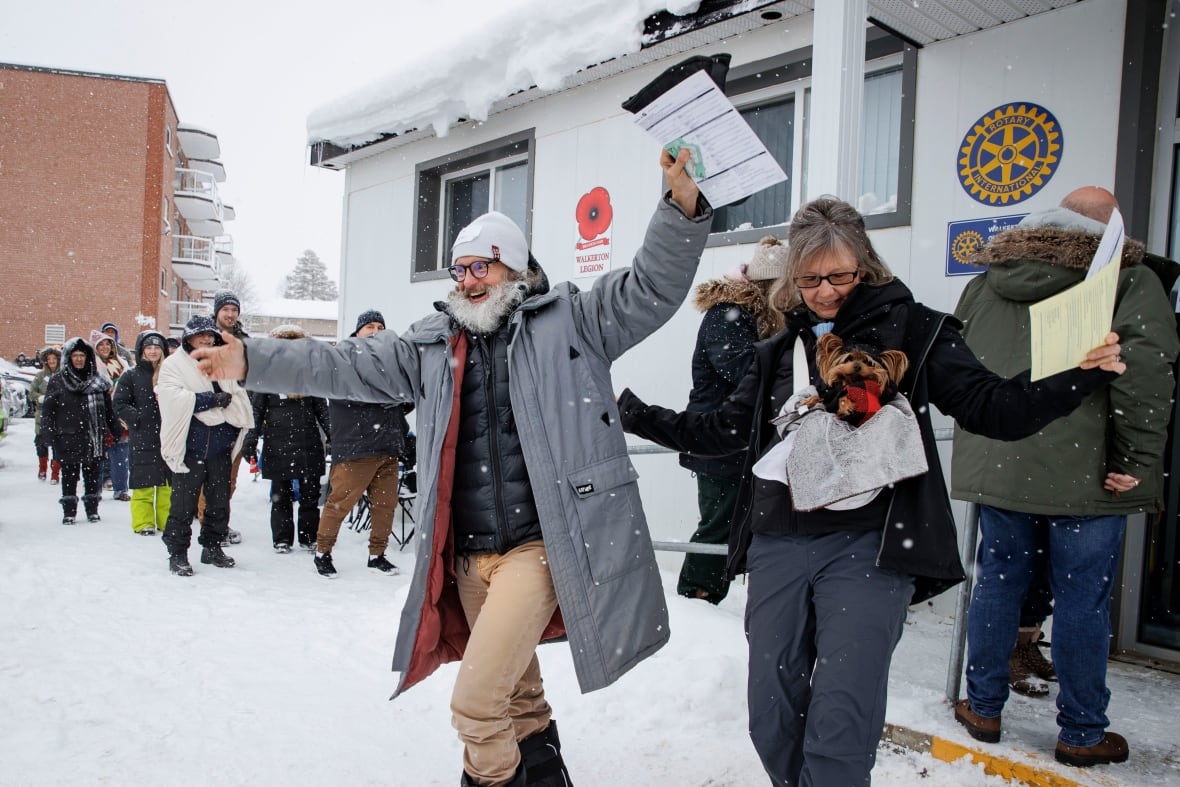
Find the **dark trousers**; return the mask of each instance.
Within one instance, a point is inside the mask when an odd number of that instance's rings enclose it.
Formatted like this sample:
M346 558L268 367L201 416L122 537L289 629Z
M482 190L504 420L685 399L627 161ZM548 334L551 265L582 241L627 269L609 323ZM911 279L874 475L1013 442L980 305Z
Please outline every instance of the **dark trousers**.
M77 512L77 486L80 474L83 480L84 495L83 500L87 515L97 514L101 482L100 477L101 459L94 458L81 462L61 462L61 483L62 495L60 499L63 510L63 515L73 517Z
M223 455L211 456L203 460L187 455L184 461L190 472L173 474L171 504L163 539L170 553L186 552L191 543L193 521L196 515L198 501L203 490L206 501L205 518L200 527L199 543L204 546L222 543L227 533L229 514L229 487L231 460L228 452Z
M697 528L690 538L691 543L727 544L730 530L730 525L738 494L738 482L697 473L699 519ZM677 586L677 594L695 598L700 590L707 594L707 600L716 604L725 598L729 589L729 582L725 577L726 557L722 555L688 554L684 559Z
M748 553L748 599L745 624L749 648L748 707L751 740L775 787L845 787L868 784L884 725L891 656L900 638L913 589L912 577L875 566L881 538L877 531L805 536L755 534Z
M34 437L34 442L36 453L39 458L47 458L49 455L49 449L46 443L42 439L40 432L38 431Z
M282 479L272 481L271 527L273 543L292 545L295 532L293 479ZM301 545L315 545L320 520L319 503L321 484L319 475L298 478L299 489L298 512L298 540Z

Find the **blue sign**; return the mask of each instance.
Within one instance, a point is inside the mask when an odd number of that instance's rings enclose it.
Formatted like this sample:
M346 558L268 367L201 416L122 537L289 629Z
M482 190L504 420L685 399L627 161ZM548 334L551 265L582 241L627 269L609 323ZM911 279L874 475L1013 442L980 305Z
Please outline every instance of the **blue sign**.
M946 276L972 275L983 272L987 268L966 264L968 259L994 236L1017 225L1027 214L1012 215L952 222L948 222L946 266Z

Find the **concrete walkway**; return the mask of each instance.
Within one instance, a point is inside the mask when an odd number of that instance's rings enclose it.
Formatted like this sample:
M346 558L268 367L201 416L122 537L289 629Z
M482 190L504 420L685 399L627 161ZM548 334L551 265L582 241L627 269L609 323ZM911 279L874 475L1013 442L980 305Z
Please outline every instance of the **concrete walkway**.
M1180 785L1180 674L1113 660L1108 663L1108 684L1112 695L1109 709L1110 729L1127 737L1131 754L1128 763L1082 769L1062 765L1053 758L1056 739L1056 683L1047 698L1034 699L1012 694L1004 710L1002 739L997 745L977 742L954 720L951 704L945 697L946 673L950 655L952 620L926 609L912 613L892 665L886 743L928 753L937 759L950 762L967 756L981 765L987 773L1009 779L1012 783L1053 787L1072 787L1076 785L1144 787L1160 785Z

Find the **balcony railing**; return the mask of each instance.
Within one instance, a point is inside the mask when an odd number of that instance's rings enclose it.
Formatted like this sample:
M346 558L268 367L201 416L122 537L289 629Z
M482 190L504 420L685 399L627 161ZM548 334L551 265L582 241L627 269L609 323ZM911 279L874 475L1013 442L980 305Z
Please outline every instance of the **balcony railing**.
M221 282L221 266L216 250L216 245L213 239L186 235L173 236L172 265L173 269L185 282L190 288L204 291L217 289Z
M175 172L174 185L174 198L177 208L187 221L210 221L221 222L223 215L222 204L214 175L195 169L177 168Z
M205 302L171 301L170 328L174 330L181 330L194 315L212 316L212 304Z
M180 262L201 263L211 266L216 265L215 244L212 239L185 235L175 235L173 239L172 259L174 263Z

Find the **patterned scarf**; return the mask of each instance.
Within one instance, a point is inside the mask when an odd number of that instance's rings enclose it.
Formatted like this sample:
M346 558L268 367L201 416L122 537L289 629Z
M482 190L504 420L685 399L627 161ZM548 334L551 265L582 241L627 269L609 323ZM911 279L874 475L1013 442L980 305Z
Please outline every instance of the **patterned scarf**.
M70 363L64 364L61 374L63 384L67 390L85 395L86 401L87 424L90 437L91 455L95 458L101 458L105 448L105 433L106 429L105 410L105 394L111 387L111 382L94 370L92 364L88 361L87 368L80 371L74 368Z

